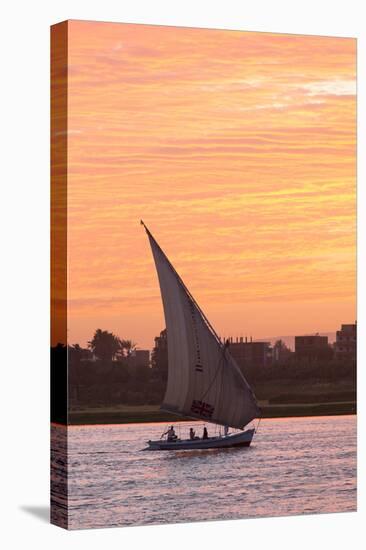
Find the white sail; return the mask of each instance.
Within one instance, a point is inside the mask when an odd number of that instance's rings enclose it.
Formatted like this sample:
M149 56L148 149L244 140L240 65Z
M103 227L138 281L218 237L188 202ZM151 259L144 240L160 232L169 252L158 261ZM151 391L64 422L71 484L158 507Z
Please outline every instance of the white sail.
M145 226L149 239L158 275L163 303L167 331L168 349L168 379L166 393L161 408L179 415L202 419L219 424L237 428L242 428L254 418L258 417L260 413L254 394L228 350L227 346L222 344L214 330L158 244Z

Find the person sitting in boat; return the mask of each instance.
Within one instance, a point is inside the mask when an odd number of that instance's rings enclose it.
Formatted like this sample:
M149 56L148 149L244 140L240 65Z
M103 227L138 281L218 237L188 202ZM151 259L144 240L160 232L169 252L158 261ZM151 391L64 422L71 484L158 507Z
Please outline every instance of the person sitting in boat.
M208 437L208 432L206 426L205 426L203 430L203 434L202 439L207 439Z
M192 427L191 429L190 427L190 433L189 433L191 441L192 440L196 439L195 438L195 432Z
M229 427L230 426L226 425L224 427L224 436L226 437L228 435L229 431Z
M165 435L167 435L167 441L175 441L177 438L175 431L173 426L170 426L170 427L167 431L162 434L162 438Z

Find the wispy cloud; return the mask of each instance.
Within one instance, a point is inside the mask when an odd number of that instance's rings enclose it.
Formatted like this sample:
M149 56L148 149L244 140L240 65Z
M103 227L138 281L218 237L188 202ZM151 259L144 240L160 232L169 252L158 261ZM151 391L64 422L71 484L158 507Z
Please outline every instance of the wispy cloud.
M334 79L332 80L317 81L301 85L302 88L307 91L309 95L313 96L322 95L333 95L337 96L348 95L356 95L356 80L348 80Z

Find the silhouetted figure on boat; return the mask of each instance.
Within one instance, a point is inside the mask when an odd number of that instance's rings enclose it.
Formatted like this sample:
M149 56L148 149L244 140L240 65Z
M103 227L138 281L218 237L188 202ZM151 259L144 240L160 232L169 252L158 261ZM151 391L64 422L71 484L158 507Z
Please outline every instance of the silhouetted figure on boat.
M192 440L196 439L195 438L195 432L192 427L191 429L190 427L190 433L189 433L191 441Z
M208 432L206 427L204 427L203 432L202 440L203 439L208 439Z
M167 431L162 434L162 438L165 435L167 435L167 441L176 441L177 437L175 433L174 428L172 425Z

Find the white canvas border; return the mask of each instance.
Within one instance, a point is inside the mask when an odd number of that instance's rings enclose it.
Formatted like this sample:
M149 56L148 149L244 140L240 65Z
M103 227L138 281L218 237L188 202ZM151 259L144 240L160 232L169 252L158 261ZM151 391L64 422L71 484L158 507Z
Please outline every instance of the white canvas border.
M219 548L230 544L258 548L304 549L325 547L358 549L362 543L362 521L365 517L365 475L362 471L365 460L365 420L364 394L365 390L365 325L364 321L365 301L365 269L359 259L358 319L360 348L359 365L359 512L355 514L339 514L162 526L138 528L93 530L67 533L42 521L48 501L49 442L48 291L49 234L49 25L68 18L276 32L358 37L359 158L358 193L359 257L364 256L365 230L365 192L362 183L365 179L365 162L360 151L365 151L365 56L365 28L362 15L363 1L336 2L332 1L231 1L189 0L185 2L137 0L127 3L107 0L34 2L14 0L3 5L2 46L2 104L4 112L1 128L3 156L1 175L2 294L1 311L3 341L1 360L3 377L2 394L3 443L2 534L9 542L6 547L64 548L111 548L117 545L186 548L191 545Z

